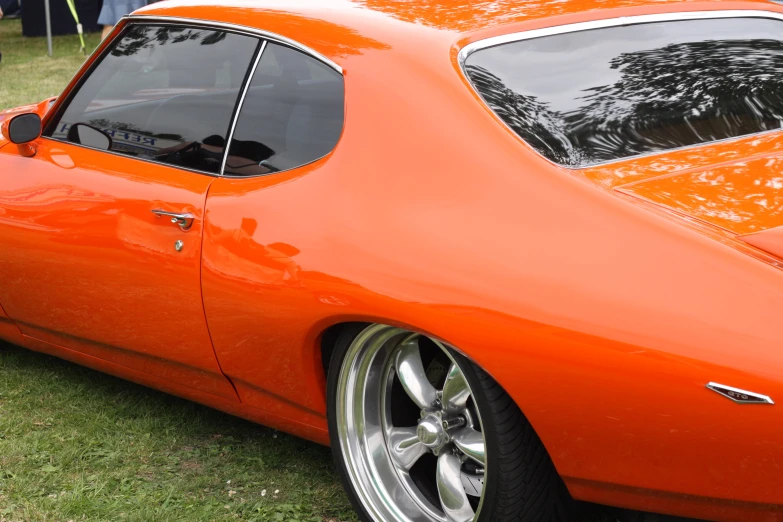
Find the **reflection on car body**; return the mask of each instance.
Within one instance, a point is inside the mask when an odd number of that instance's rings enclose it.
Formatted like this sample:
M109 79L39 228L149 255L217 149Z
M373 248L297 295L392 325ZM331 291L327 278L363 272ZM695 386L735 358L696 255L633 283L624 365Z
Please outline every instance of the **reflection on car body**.
M379 522L566 521L574 499L726 522L783 522L783 409L783 331L777 323L783 307L783 91L783 6L761 0L731 11L711 0L665 4L651 0L491 0L349 0L331 3L228 0L219 4L168 0L124 19L58 99L0 112L0 338L128 378L333 447L337 470L360 520Z

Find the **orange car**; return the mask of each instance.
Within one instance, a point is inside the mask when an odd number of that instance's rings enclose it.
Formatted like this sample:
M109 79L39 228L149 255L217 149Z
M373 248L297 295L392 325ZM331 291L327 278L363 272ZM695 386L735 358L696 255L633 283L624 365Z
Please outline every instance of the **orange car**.
M611 0L474 1L378 0L308 2L174 0L152 5L124 19L58 98L0 114L0 337L332 446L342 479L361 518L374 521L563 521L571 498L661 513L729 521L783 521L783 409L783 297L783 8L774 2Z

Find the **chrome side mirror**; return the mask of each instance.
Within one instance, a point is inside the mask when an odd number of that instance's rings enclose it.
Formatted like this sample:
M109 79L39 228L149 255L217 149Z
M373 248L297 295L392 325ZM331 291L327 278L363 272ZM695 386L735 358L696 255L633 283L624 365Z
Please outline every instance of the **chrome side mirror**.
M40 137L42 130L42 125L40 116L35 113L27 113L18 115L11 119L8 125L8 137L11 142L18 145L22 145L31 142Z
M99 129L83 123L72 124L67 135L67 140L70 142L101 150L110 150L112 145L112 139L107 133Z

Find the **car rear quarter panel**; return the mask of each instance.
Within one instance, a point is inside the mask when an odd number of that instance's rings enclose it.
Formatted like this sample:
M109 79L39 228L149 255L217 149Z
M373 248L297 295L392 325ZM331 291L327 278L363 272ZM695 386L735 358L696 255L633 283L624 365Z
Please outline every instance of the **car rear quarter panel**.
M750 512L760 520L781 520L783 443L781 406L740 406L704 388L710 380L783 399L783 332L776 317L783 308L783 273L725 245L606 192L541 159L498 123L455 74L454 64L436 59L440 47L413 40L396 42L396 53L368 52L345 59L347 112L344 136L331 157L293 171L255 179L218 179L208 197L203 272L204 301L214 342L223 368L248 403L323 418L326 405L317 339L327 325L360 319L401 325L439 337L457 347L488 372L511 394L538 432L566 483L578 498L716 519L741 520Z

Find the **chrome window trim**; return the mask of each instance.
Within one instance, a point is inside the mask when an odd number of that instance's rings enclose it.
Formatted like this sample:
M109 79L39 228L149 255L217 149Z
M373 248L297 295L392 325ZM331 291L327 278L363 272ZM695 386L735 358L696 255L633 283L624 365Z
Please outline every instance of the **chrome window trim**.
M134 23L164 25L182 25L199 28L212 28L252 37L260 41L262 46L257 55L255 63L251 65L252 69L241 94L241 100L232 115L229 137L220 170L214 173L137 157L110 150L105 151L41 134L40 139L101 152L115 156L180 170L192 173L216 178L223 177L230 179L248 179L280 173L285 171L276 172L253 176L225 175L224 170L231 141L244 99L255 71L269 40L304 53L329 67L344 77L344 72L341 66L306 46L278 34L245 26L199 19L138 14L123 16L122 20L129 25ZM82 80L92 74L111 47L116 37L103 49L101 54L86 70L77 72L79 81L70 92L77 92L81 87ZM335 151L336 147L326 154L307 163L293 168L300 168L324 159ZM70 95L63 100L64 105L70 103L71 99ZM343 95L343 107L345 107L345 95ZM52 118L58 115L54 113Z
M769 18L783 21L783 14L770 11L756 10L718 10L714 11L694 11L667 13L621 17L554 26L538 29L507 34L480 40L467 45L460 50L458 56L459 64L464 74L464 64L468 57L476 51L509 43L554 35L612 27L671 21L683 21L707 19L738 18Z
M123 19L133 22L184 25L214 28L248 35L276 42L298 50L322 62L344 76L344 71L340 65L314 50L302 44L284 36L252 27L229 23L200 19L181 17L174 17L155 15L135 14L123 16Z
M472 42L459 50L457 59L460 71L473 90L483 102L483 98L476 88L465 70L466 60L474 53L481 50L510 43L549 36L606 28L651 23L714 19L741 18L764 18L783 21L783 14L771 11L759 10L717 10L713 11L690 11L621 17L560 25L496 36ZM568 170L585 170L635 160L639 158L659 155L711 145L761 135L782 132L783 128L763 131L664 150L648 152L583 166L570 166L559 164L547 158L520 136L507 124L488 105L484 103L501 123L538 155L553 165ZM783 42L783 31L780 38Z
M261 46L257 53L255 60L251 67L248 77L247 77L237 104L233 113L222 161L218 175L223 177L231 145L237 122L243 106L247 93L263 54L267 46L268 40L262 40Z
M71 146L107 154L118 157L151 164L159 166L211 177L220 177L219 173L214 173L177 165L165 163L154 160L133 156L115 151L99 149L57 138L41 135L39 139L57 144Z
M335 148L325 154L306 163L289 168L288 169L275 171L262 174L252 175L248 175L226 174L218 176L219 177L227 179L235 179L239 180L246 179L252 179L269 176L286 173L311 165L326 158L335 152L336 146Z

